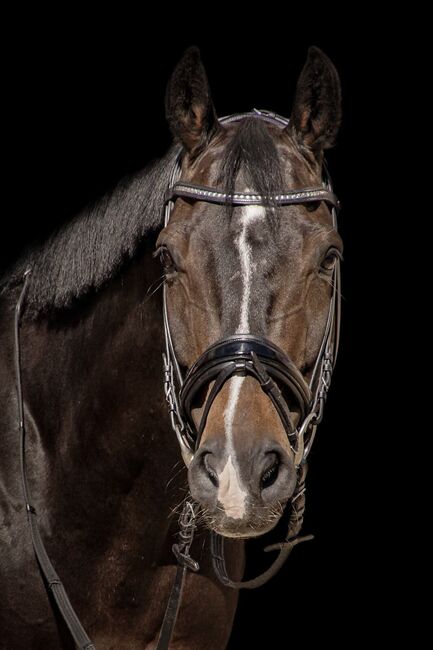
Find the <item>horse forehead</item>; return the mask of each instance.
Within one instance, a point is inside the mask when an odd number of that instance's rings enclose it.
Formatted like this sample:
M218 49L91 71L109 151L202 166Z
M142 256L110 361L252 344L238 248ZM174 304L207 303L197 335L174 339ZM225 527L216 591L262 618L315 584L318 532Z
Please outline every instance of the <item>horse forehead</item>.
M185 230L188 234L190 253L205 258L204 252L213 251L215 262L220 262L223 266L228 264L233 252L239 253L239 248L245 249L254 260L259 256L264 267L268 261L274 260L279 249L289 250L290 249L301 250L303 238L313 229L313 225L298 212L297 205L289 209L282 207L274 208L260 204L237 206L229 213L226 206L199 203L195 206L185 225ZM248 185L244 185L240 192L252 192Z
M203 185L215 183L220 174L221 164L225 157L227 147L240 126L240 122L224 126L223 130L217 136L216 141L211 143L199 156L195 161L185 160L186 165L182 172L185 180ZM283 137L281 129L271 124L263 124L274 143L283 170L290 182L298 180L298 175L304 176L305 159L301 153L291 141ZM235 187L236 191L246 191L242 186L242 165L241 165ZM260 164L260 151L258 157L257 163Z
M281 187L276 190L282 192L287 189L311 186L320 182L317 178L317 169L309 163L299 151L293 146L279 142L277 148L283 178ZM182 176L186 182L223 189L220 185L221 181L221 167L224 160L226 146L219 144L206 150L201 157L182 171ZM234 191L239 192L254 192L258 189L250 185L248 178L248 174L242 161L234 181ZM260 156L256 163L260 166ZM239 210L235 211L239 215Z

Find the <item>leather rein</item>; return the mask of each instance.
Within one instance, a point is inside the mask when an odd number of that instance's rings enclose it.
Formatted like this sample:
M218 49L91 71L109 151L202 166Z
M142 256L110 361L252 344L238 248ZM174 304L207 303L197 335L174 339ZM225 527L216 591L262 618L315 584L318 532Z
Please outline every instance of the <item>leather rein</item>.
M214 569L219 580L227 587L252 589L264 584L281 568L294 546L313 537L299 537L305 506L305 481L307 470L306 460L314 440L316 429L323 417L323 411L338 350L340 319L340 263L337 257L333 272L332 291L325 331L309 384L288 356L270 340L248 333L229 336L211 345L189 369L184 377L175 353L167 311L167 291L163 288L163 322L165 338L165 351L163 355L163 383L172 427L176 435L184 462L188 466L197 450L213 402L225 383L234 375L253 376L271 400L282 422L294 455L297 472L297 484L290 503L292 509L284 542L266 547L264 551L279 550L278 556L269 569L255 579L241 582L231 581L226 569L223 537L211 531L211 550ZM79 650L94 650L95 646L86 633L70 602L62 583L49 558L39 531L37 513L31 502L26 469L26 438L21 366L20 325L31 269L27 269L23 278L23 286L15 308L14 333L14 351L20 445L21 478L24 501L33 547L45 585L50 591ZM279 206L324 201L330 206L334 226L337 230L337 212L339 205L325 166L323 186L284 191L266 196L248 192L228 194L221 190L179 181L181 151L173 166L164 204L164 228L168 223L177 197L225 205L274 205ZM179 522L179 542L172 547L177 560L177 570L157 644L157 650L168 650L179 608L187 570L198 571L200 566L189 554L196 526L197 504L187 498ZM253 116L283 128L289 123L287 119L270 112L254 109L251 113L237 114L220 119L220 123L228 123ZM200 389L209 385L214 380L214 384L206 400L200 422L196 427L191 414L194 398ZM297 427L293 424L286 395L296 404L300 417Z

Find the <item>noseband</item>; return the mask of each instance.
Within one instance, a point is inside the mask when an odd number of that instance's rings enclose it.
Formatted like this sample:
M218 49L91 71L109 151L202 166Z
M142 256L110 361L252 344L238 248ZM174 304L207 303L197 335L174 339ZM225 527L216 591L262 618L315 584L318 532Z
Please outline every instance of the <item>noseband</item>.
M287 404L279 385L286 387L289 395L293 396L303 419L306 414L310 400L310 392L296 366L282 352L278 347L266 339L247 334L227 337L208 348L187 372L180 394L181 409L185 416L187 433L192 444L198 449L209 411L214 400L226 381L233 376L253 376L259 383L264 392L269 395L291 440L296 433ZM191 414L195 396L214 379L215 382L206 400L199 426L196 428Z
M173 429L177 437L185 464L189 465L197 451L210 409L216 397L228 380L235 375L254 377L271 400L280 417L294 455L296 468L305 462L312 445L317 427L323 416L323 409L330 383L338 348L340 313L340 262L336 258L332 280L332 290L327 321L321 344L309 385L290 358L277 346L267 339L248 333L228 336L212 344L188 370L184 378L177 359L172 339L167 307L167 292L164 285L163 310L165 339L164 368L164 387ZM219 189L179 181L180 169L180 154L175 163L165 198L165 226L168 225L175 201L180 197L223 205L275 205L280 206L324 201L330 206L333 220L333 227L337 230L337 212L339 202L332 190L331 182L325 166L325 177L322 186L291 190L285 190L265 196L249 192L228 194ZM237 121L247 117L255 117L285 129L289 121L280 116L255 109L252 113L240 114L220 119L222 123ZM199 424L195 425L192 415L194 399L202 389L208 386L214 382L205 402ZM295 428L292 417L293 409L299 415L298 424Z

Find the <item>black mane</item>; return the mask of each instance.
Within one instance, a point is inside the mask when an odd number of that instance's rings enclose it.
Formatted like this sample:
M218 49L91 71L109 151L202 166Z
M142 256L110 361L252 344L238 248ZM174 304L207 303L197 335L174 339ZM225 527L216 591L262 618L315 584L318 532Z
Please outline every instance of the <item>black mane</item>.
M174 145L163 158L131 177L122 179L112 192L105 195L93 205L87 207L71 221L49 237L45 242L26 251L0 280L0 293L22 282L24 272L28 267L32 269L26 301L28 315L33 317L56 310L70 307L76 299L101 288L103 284L114 276L125 262L133 257L140 243L146 235L160 227L162 221L163 201L174 159L179 151L179 145ZM238 128L225 153L222 163L218 183L229 193L234 192L236 179L241 168L245 178L253 190L265 196L282 188L282 174L277 149L265 125L261 120L252 117L241 120Z
M179 145L174 145L165 156L138 173L119 182L113 191L82 211L71 221L49 237L45 242L26 251L0 280L0 293L22 282L23 274L28 267L32 268L27 295L27 314L34 317L42 313L71 306L74 300L93 290L97 290L119 270L124 262L133 257L140 243L147 234L157 229L162 223L163 201L174 159L179 151Z
M277 149L263 120L256 117L246 117L241 120L233 138L227 146L221 166L218 184L224 187L226 192L230 194L235 191L235 185L238 174L241 168L245 179L251 190L265 196L281 190L283 183L282 171ZM229 206L230 211L233 206Z

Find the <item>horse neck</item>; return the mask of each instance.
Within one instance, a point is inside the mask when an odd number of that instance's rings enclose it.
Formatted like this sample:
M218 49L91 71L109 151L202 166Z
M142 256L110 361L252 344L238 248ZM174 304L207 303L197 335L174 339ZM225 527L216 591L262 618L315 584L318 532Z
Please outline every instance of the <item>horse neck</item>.
M168 424L161 379L161 353L163 349L163 336L160 298L157 294L149 300L146 291L160 274L160 269L151 256L148 245L138 259L132 263L100 293L71 311L52 319L26 324L22 329L22 348L24 393L27 406L38 426L40 437L29 435L29 455L32 456L32 440L43 449L43 454L34 449L35 476L46 477L45 485L39 484L39 498L51 502L50 510L55 518L64 518L63 507L70 512L72 495L74 504L79 504L83 513L90 513L103 523L108 512L111 522L117 509L125 507L125 495L135 494L128 504L131 510L145 519L156 506L160 513L171 509L180 496L166 491L166 485L179 458L177 444ZM100 523L100 535L108 533Z

